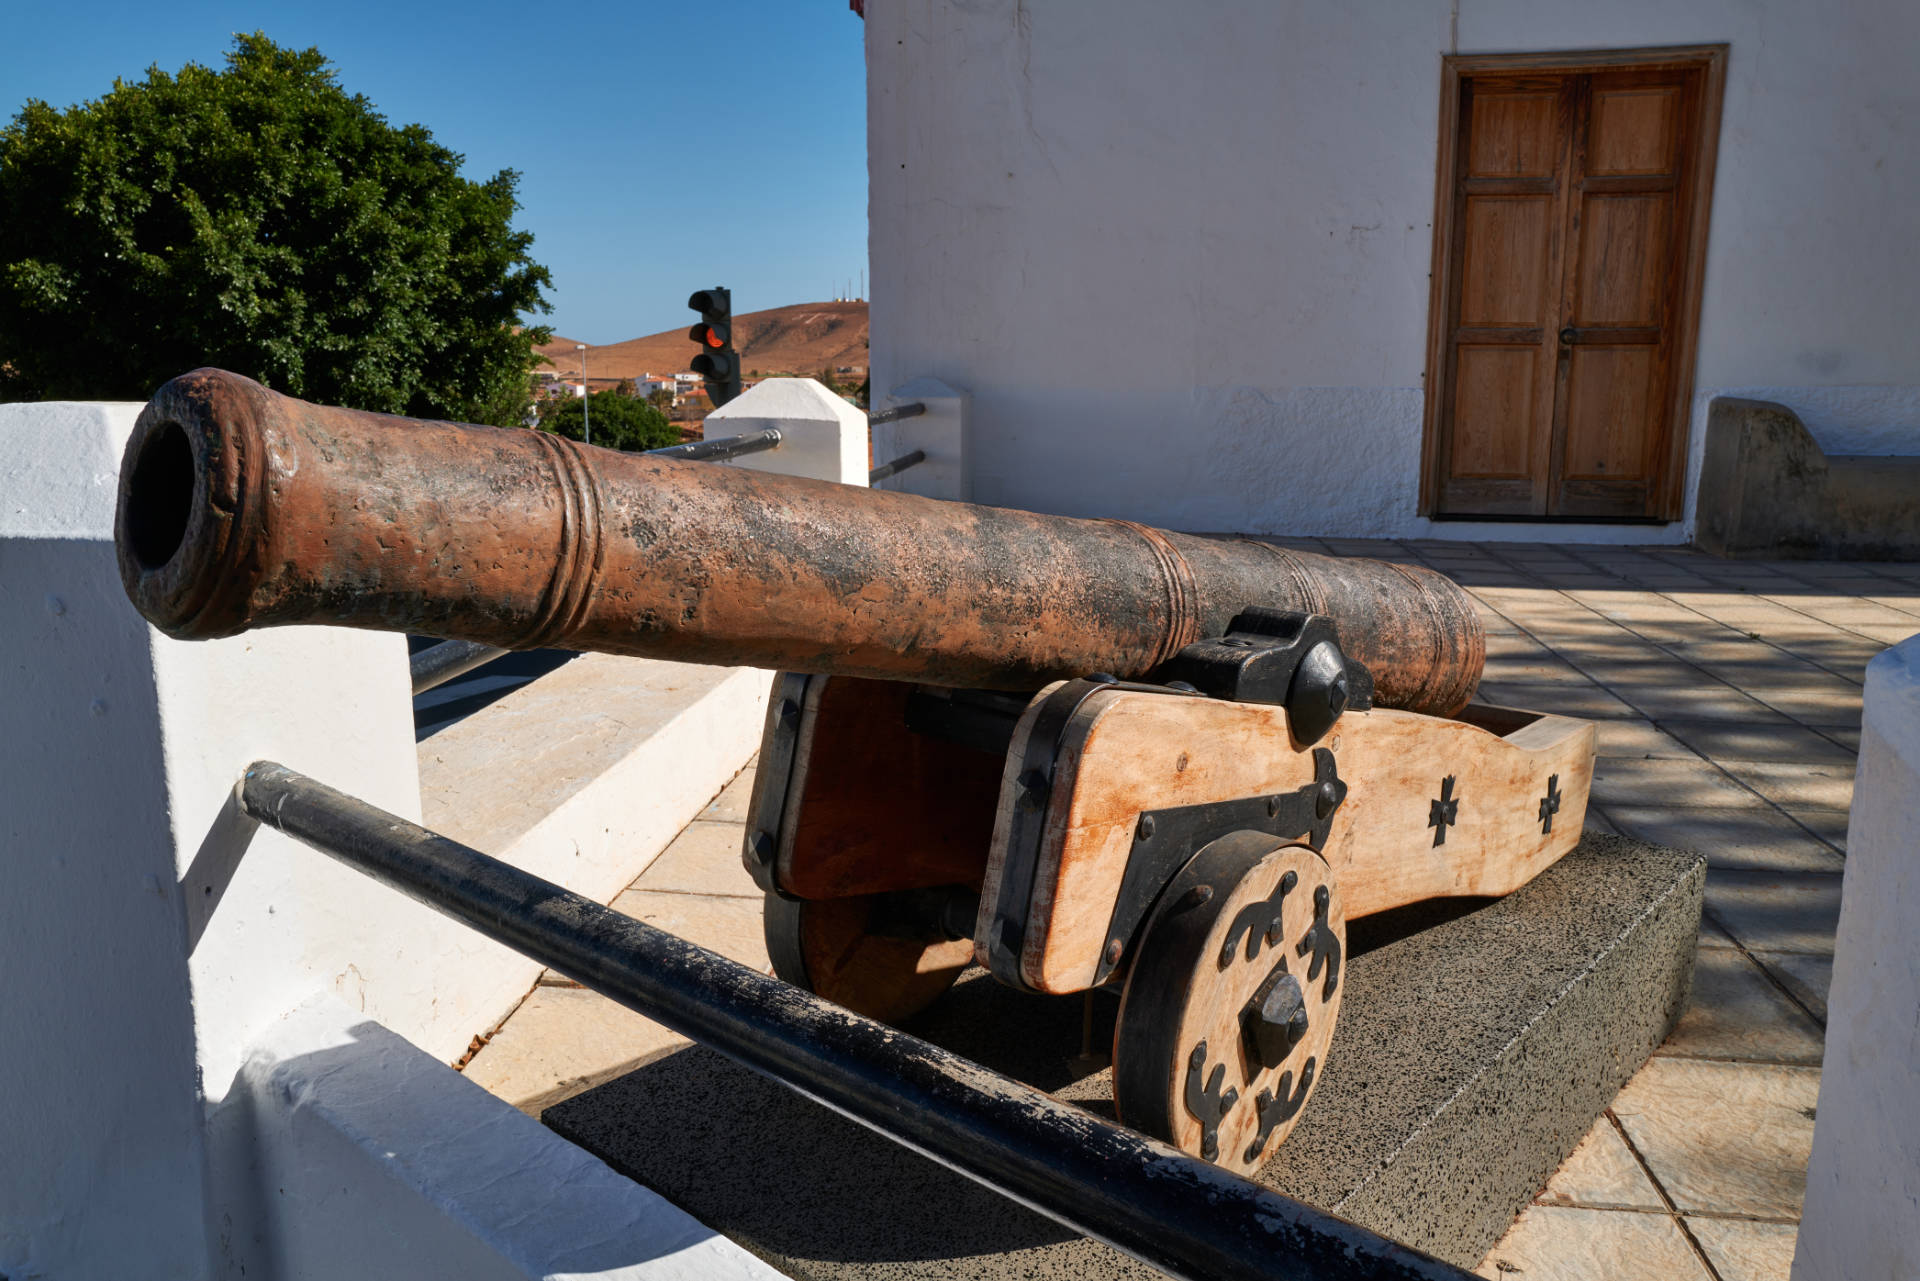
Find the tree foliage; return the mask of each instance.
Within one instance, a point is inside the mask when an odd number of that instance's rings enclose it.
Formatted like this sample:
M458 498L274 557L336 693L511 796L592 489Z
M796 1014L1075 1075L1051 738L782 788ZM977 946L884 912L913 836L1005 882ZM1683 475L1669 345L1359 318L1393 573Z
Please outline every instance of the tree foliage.
M670 424L665 412L648 401L618 394L614 391L602 391L585 398L568 396L547 403L542 410L540 428L576 440L583 440L589 399L592 443L602 447L632 451L642 451L680 443L680 430Z
M345 92L319 50L286 50L259 33L238 37L222 71L191 64L171 76L154 67L140 83L117 82L105 97L60 112L34 99L0 133L0 399L146 398L161 381L202 364L228 368L305 399L386 412L507 424L519 421L528 401L534 344L551 338L546 327L520 328L521 313L545 312L549 272L529 257L532 235L512 229L518 176L508 169L478 183L459 176L462 160L419 125L392 127L364 96Z

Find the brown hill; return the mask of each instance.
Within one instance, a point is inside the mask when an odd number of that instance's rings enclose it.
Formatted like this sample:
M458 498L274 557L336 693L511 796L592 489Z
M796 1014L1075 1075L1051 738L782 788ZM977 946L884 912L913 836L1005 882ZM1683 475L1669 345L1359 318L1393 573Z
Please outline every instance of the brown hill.
M732 343L740 356L743 373L749 378L781 374L814 375L824 368L838 370L850 366L862 377L867 369L868 309L866 301L805 303L735 316ZM587 374L595 388L621 379L686 371L697 349L687 336L687 326L604 346L587 346ZM577 377L580 366L575 340L557 336L552 342L536 349L551 359L550 368L564 378ZM689 312L689 328L698 317Z

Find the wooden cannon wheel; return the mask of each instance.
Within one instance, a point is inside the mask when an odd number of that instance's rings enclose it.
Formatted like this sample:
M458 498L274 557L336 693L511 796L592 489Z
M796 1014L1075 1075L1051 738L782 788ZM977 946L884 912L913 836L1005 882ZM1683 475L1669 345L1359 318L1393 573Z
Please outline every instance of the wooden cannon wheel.
M1253 1172L1293 1128L1324 1062L1340 1003L1346 938L1341 900L1328 865L1314 850L1248 830L1231 834L1204 846L1168 884L1142 935L1125 985L1115 1036L1113 1083L1116 1108L1123 1122L1236 1172Z
M819 900L800 900L767 894L763 912L764 936L776 976L855 1012L886 1022L897 1022L927 1007L953 984L973 958L972 938L950 939L923 931L900 930L890 921L886 894Z

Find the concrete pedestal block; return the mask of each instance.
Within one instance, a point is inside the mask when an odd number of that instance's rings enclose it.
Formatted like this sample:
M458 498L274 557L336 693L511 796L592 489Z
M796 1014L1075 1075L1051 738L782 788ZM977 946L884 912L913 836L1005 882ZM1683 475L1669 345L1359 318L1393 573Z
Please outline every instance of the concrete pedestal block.
M1439 904L1351 925L1347 995L1321 1083L1300 1125L1259 1177L1271 1186L1465 1266L1477 1262L1669 1030L1688 995L1705 871L1700 856L1591 834L1571 856L1504 901ZM1150 1269L1066 1230L697 1046L668 1056L546 1111L546 1123L797 1278L1155 1277ZM1106 996L1053 998L1015 993L975 972L912 1026L929 1039L1111 1118L1107 1064L1115 1002Z
M1700 483L1695 540L1704 551L1724 557L1903 560L1920 557L1920 456L1828 456L1792 409L1771 402L1719 397L1710 405Z

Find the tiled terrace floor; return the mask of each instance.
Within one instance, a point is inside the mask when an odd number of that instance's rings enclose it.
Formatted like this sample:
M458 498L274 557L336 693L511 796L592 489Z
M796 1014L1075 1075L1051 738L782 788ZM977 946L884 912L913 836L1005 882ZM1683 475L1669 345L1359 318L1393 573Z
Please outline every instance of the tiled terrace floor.
M1482 1264L1481 1275L1507 1281L1655 1276L1693 1281L1783 1281L1788 1276L1813 1125L1865 664L1879 650L1920 630L1920 564L1725 562L1686 550L1307 539L1305 549L1424 562L1466 585L1480 601L1490 646L1483 700L1590 717L1601 727L1590 825L1706 853L1710 867L1693 1002L1680 1025ZM467 1068L476 1081L532 1113L681 1045L679 1038L591 993L557 980L540 984ZM614 906L764 968L757 893L738 863L751 769L731 784Z

